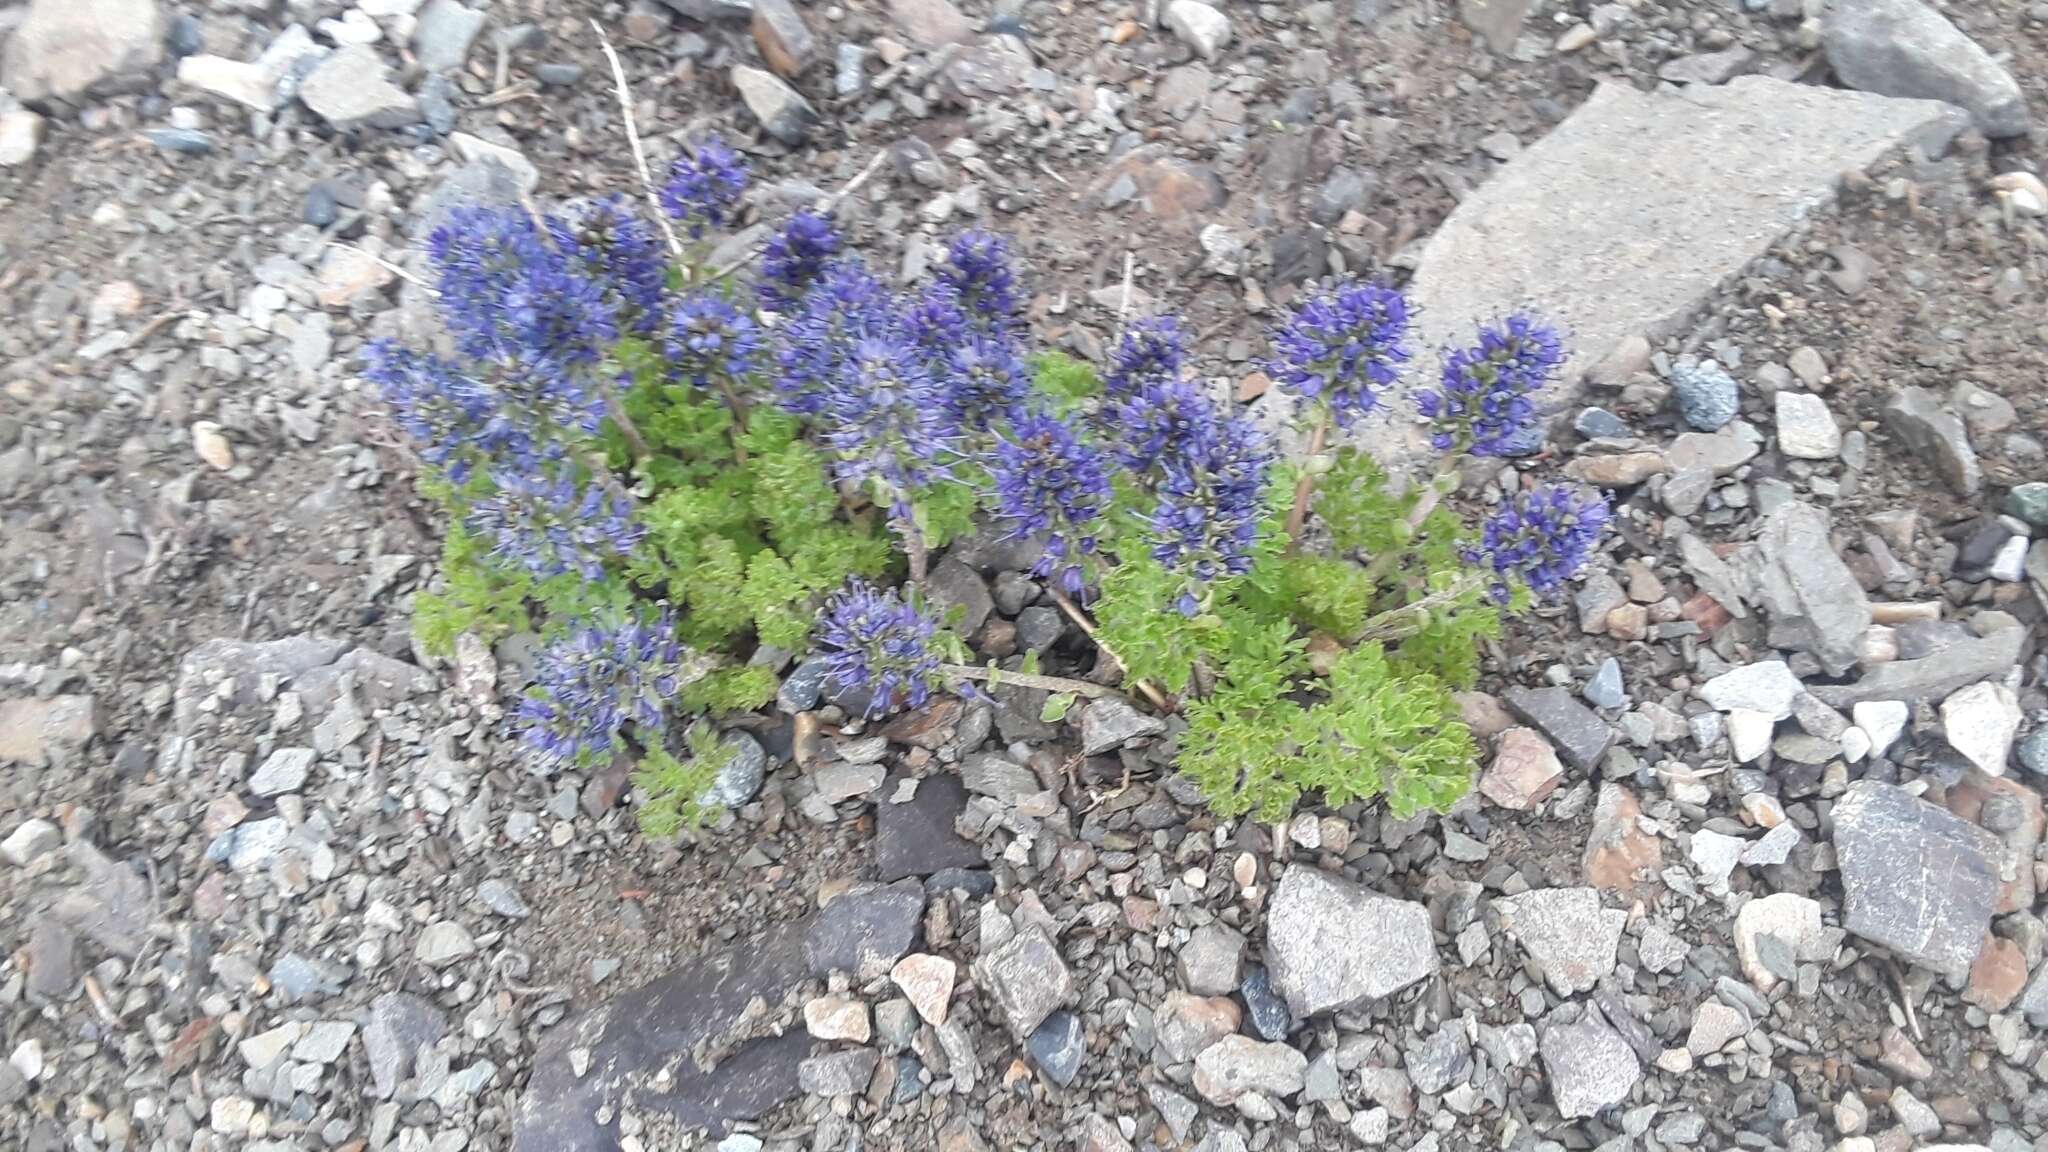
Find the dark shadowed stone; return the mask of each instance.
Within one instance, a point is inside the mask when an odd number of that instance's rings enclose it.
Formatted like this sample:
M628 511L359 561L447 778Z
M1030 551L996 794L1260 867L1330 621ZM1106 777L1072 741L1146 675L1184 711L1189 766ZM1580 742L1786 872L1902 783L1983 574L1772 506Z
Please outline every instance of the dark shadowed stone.
M812 970L820 975L834 970L852 973L864 980L880 976L909 951L916 938L925 903L925 892L921 883L907 879L886 886L872 885L851 891L830 902L816 914L805 949Z
M2003 884L1999 871L2004 849L1992 834L1889 783L1867 780L1855 782L1833 809L1834 839L1844 890L1844 927L1857 935L1886 947L1917 964L1958 980L1967 975L1982 945Z
M1266 967L1254 965L1249 967L1239 991L1247 1010L1247 1020L1253 1033L1268 1041L1282 1041L1294 1028L1295 1020L1285 1001L1272 987Z
M924 903L921 885L909 883L850 890L813 916L776 926L735 948L687 961L665 977L624 993L551 1031L541 1042L532 1079L520 1102L514 1137L515 1152L618 1152L617 1116L628 1101L637 1114L661 1113L683 1128L728 1129L734 1121L757 1119L799 1092L799 1068L810 1054L811 1040L801 1029L731 1045L749 1026L748 1004L757 998L774 1004L800 983L839 970L858 971L865 962L887 965L912 945ZM727 1053L708 1072L690 1055L698 1050Z
M966 791L959 777L949 772L917 780L915 794L902 804L894 801L904 783L912 778L899 774L886 781L878 798L874 846L877 874L884 881L931 875L950 868L977 869L985 864L979 848L955 832L955 822L966 807Z
M1614 734L1608 723L1578 701L1570 690L1556 687L1536 689L1514 687L1503 694L1503 700L1514 713L1546 735L1566 762L1583 771L1593 771L1612 742Z
M1777 648L1810 651L1832 675L1844 675L1857 661L1863 634L1871 622L1871 612L1862 588L1830 544L1831 519L1825 510L1795 500L1776 509L1766 519L1757 541L1758 559L1756 589L1770 625L1768 643Z
M372 1001L363 1031L364 1048L371 1071L374 1095L385 1100L393 1095L401 1081L412 1074L420 1046L436 1044L447 1032L447 1021L440 1009L420 997L400 992L387 992Z
M956 557L948 556L934 567L927 581L926 589L941 617L962 636L973 636L993 611L993 601L986 582L971 566Z
M1080 1019L1071 1012L1057 1011L1046 1018L1032 1034L1027 1045L1034 1062L1051 1080L1063 1087L1071 1085L1079 1072L1086 1050L1084 1033Z

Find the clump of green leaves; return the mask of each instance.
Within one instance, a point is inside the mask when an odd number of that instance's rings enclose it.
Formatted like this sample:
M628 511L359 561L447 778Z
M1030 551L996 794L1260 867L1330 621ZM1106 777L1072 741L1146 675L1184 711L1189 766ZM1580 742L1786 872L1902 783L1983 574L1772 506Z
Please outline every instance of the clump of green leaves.
M637 816L643 833L653 838L667 838L687 827L694 829L716 811L716 806L703 802L718 774L737 754L735 747L723 740L711 725L700 723L692 725L683 736L685 754L680 758L664 747L651 750L639 762L629 779L645 798Z
M1096 610L1102 644L1122 661L1127 673L1178 695L1189 728L1180 738L1178 767L1197 783L1218 814L1280 819L1306 794L1318 793L1332 806L1383 796L1397 816L1446 807L1466 791L1476 766L1477 750L1451 693L1476 679L1480 640L1500 635L1502 608L1460 560L1456 517L1424 504L1426 486L1395 493L1370 455L1347 448L1332 455L1311 504L1325 541L1289 549L1285 520L1290 483L1276 483L1250 572L1210 586L1197 614L1174 610L1181 583L1148 557L1126 551L1104 578Z

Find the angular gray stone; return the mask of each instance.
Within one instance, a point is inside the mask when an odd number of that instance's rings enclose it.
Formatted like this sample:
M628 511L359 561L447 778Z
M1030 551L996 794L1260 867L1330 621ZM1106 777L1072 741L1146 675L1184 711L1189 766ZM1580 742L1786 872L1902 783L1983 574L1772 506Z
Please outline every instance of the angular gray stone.
M484 10L468 8L457 0L430 0L419 12L412 42L416 62L423 71L430 73L447 72L460 68L465 63L472 44L486 21Z
M894 933L903 908L910 908L907 931L914 933L922 913L922 889L913 884L849 890L812 917L781 923L731 949L686 960L666 976L626 992L548 1031L539 1045L530 1082L520 1097L512 1136L514 1152L620 1152L619 1114L627 1105L638 1114L659 1114L686 1128L721 1128L764 1115L800 1092L799 1069L810 1054L811 1040L801 1027L776 1036L754 1036L755 1000L777 1003L807 980L823 979L833 970L856 970L859 957L889 951L874 938L849 941L847 933L888 920ZM716 1066L707 1070L688 1055L699 1050L720 1052Z
M1983 134L1994 138L2023 135L2029 130L2030 120L2024 96L2016 80L1983 49L1936 10L1917 0L1833 0L1824 19L1823 44L1828 63L1845 86L1882 95L1940 100L1969 110Z
M1188 990L1202 996L1227 996L1238 987L1245 943L1243 935L1226 925L1212 922L1195 930L1178 954L1178 964L1182 981Z
M1110 751L1130 741L1156 736L1165 732L1167 726L1161 718L1141 712L1126 700L1115 697L1105 697L1087 703L1081 713L1080 722L1082 742L1081 755L1091 756Z
M1286 871L1267 910L1267 971L1273 986L1298 1018L1390 996L1434 973L1441 967L1426 906L1388 897L1317 868L1297 863Z
M1888 401L1883 411L1883 422L1888 431L1902 441L1912 455L1931 461L1937 473L1952 490L1961 495L1974 495L1982 487L1982 470L1962 419L1935 392L1911 386L1901 389Z
M929 575L926 587L933 605L943 619L963 637L972 637L978 632L993 610L993 601L986 582L973 568L954 557L949 556L936 563Z
M1627 84L1603 84L1562 124L1515 157L1462 202L1424 245L1411 289L1418 347L1444 347L1468 339L1472 324L1495 315L1504 300L1541 300L1547 316L1573 334L1570 358L1545 404L1574 395L1584 372L1632 334L1658 341L1678 331L1723 284L1794 225L1831 201L1843 170L1863 169L1926 128L1953 131L1965 118L1947 104L1905 101L1746 76L1722 86L1644 93ZM1371 446L1390 462L1407 463L1427 451L1418 425L1403 421L1378 426ZM1410 370L1420 380L1428 358L1420 356Z
M304 784L316 756L312 749L300 747L288 747L274 750L247 780L248 788L256 795L268 797L298 791Z
M1736 382L1717 361L1707 360L1692 364L1681 364L1674 367L1671 374L1674 401L1681 416L1688 425L1702 432L1713 432L1725 426L1739 411L1740 394Z
M1844 890L1844 926L1852 933L1888 948L1908 960L1958 981L1966 976L1979 951L2003 885L2000 870L2005 849L1993 834L1889 784L1866 779L1852 784L1833 810L1833 837Z
M1052 939L1040 928L1033 924L1019 930L1003 944L974 963L977 983L989 993L1016 1037L1028 1038L1045 1018L1067 1001L1074 991L1072 978Z
M1240 1034L1226 1037L1206 1049L1195 1058L1194 1084L1198 1092L1213 1105L1228 1106L1251 1092L1277 1099L1300 1091L1304 1085L1308 1061L1302 1053L1284 1043L1258 1041Z
M769 134L786 144L801 144L818 118L817 112L801 94L770 72L744 65L734 65L731 72L731 81L750 111Z
M1737 667L1709 680L1696 690L1700 698L1718 711L1729 712L1741 710L1765 714L1775 721L1791 717L1795 701L1804 689L1802 683L1783 661L1765 661Z
M813 972L842 971L860 980L876 979L891 970L896 962L911 950L917 938L926 899L922 885L910 879L886 885L861 883L824 906L813 916L806 938L805 957Z
M1568 1023L1553 1023L1541 1030L1540 1050L1555 1105L1566 1119L1587 1118L1626 1100L1642 1072L1636 1054L1624 1038L1595 1014L1589 1012L1578 1021Z
M1618 945L1628 917L1624 910L1603 908L1598 890L1590 887L1537 889L1498 899L1493 904L1503 928L1513 935L1542 972L1547 983L1560 997L1590 990L1615 967Z
M35 105L50 99L72 100L94 89L116 87L119 81L147 74L163 57L166 26L165 11L156 0L33 0L0 55L0 86L21 101Z
M969 793L993 798L1007 804L1015 804L1021 796L1044 791L1044 785L1032 770L998 753L976 753L966 758L960 766L960 778Z
M419 113L417 102L392 81L388 68L372 46L352 43L342 47L319 64L306 78L297 93L306 106L337 129L345 131L360 128L397 128L417 121Z
M800 1089L808 1094L829 1097L853 1096L865 1090L879 1062L880 1054L872 1048L857 1048L826 1053L804 1060L797 1069Z
M401 1081L412 1074L419 1047L436 1043L447 1033L447 1021L444 1013L430 1002L409 993L387 992L372 1000L363 1031L364 1046L371 1072L374 1095L381 1099L391 1098Z
M1458 15L1461 22L1483 41L1490 51L1504 55L1512 51L1533 5L1532 0L1458 0Z
M1878 665L1855 682L1843 685L1813 685L1807 690L1823 702L1838 709L1872 701L1900 701L1909 705L1940 700L1958 689L2010 669L2017 664L2027 630L2013 626L1981 638L1963 637L1921 659L1897 660Z
M920 779L898 774L886 781L877 799L874 850L877 876L884 881L926 876L950 868L982 868L985 862L978 845L958 835L954 821L966 808L966 789L957 773L942 772ZM908 800L896 802L906 786L914 783L914 791Z
M1404 1054L1404 1063L1414 1090L1425 1095L1434 1095L1467 1078L1471 1069L1470 1046L1466 1036L1464 1020L1455 1018L1445 1021L1422 1042L1408 1048Z
M1583 771L1594 771L1614 739L1614 732L1609 724L1579 701L1569 689L1555 687L1534 689L1517 686L1505 692L1502 698L1511 711L1547 736L1565 761Z
M1757 598L1769 622L1768 642L1776 648L1809 651L1832 675L1842 675L1857 663L1863 635L1872 622L1867 595L1830 543L1830 519L1827 511L1797 500L1779 507L1768 516L1756 542Z

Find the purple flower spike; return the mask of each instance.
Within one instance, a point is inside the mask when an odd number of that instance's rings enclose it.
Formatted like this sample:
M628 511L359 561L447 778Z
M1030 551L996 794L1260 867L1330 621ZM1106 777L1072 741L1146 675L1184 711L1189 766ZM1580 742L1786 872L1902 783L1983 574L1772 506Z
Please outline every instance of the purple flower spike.
M837 693L869 692L868 716L882 716L899 707L921 708L942 685L939 658L933 647L938 625L916 605L856 579L826 602L818 644L825 654L828 679Z
M1070 596L1082 597L1086 584L1085 560L1097 552L1097 524L1112 495L1103 453L1079 439L1069 425L1051 416L1033 415L1019 419L1010 438L997 441L993 477L998 514L1008 520L1013 538L1048 537L1046 554L1033 567L1034 576L1053 577Z
M1512 456L1525 451L1537 419L1535 396L1555 375L1565 356L1557 331L1526 314L1517 313L1498 325L1481 327L1477 345L1455 350L1445 358L1440 389L1419 391L1414 398L1419 412L1431 423L1433 445L1440 451L1467 451L1480 456Z
M700 388L716 386L721 380L731 385L747 377L757 368L763 345L757 323L724 297L712 291L703 291L677 299L670 316L666 347L669 365L676 378Z
M666 719L666 706L679 690L680 646L674 637L674 620L665 613L659 617L612 624L584 624L549 644L540 654L532 688L517 709L516 722L527 744L539 754L546 768L604 762L624 746L623 731L630 722L643 746L656 747Z
M1190 581L1177 606L1185 615L1194 615L1198 605L1193 588L1249 572L1264 510L1264 495L1274 454L1262 433L1245 417L1218 420L1212 433L1191 452L1172 453L1158 488L1159 504L1149 519L1153 558Z
M616 195L590 202L566 218L549 218L546 222L555 246L570 256L572 265L602 288L622 328L645 336L659 324L666 273L666 254L660 241L624 198Z
M1005 333L979 333L950 349L937 368L946 393L949 410L957 426L964 430L984 429L1017 419L1025 411L1032 387L1031 376L1012 339Z
M1163 377L1122 395L1111 394L1098 418L1105 438L1114 443L1119 461L1134 474L1147 475L1172 467L1172 458L1200 457L1216 435L1219 418L1214 405L1197 382Z
M835 470L840 479L852 482L879 481L892 501L891 513L899 519L909 516L909 493L949 475L945 460L952 452L956 432L946 407L946 396L928 371L919 350L902 337L884 336L863 339L835 379L827 382L826 402L820 414L825 440L835 455Z
M629 555L644 536L644 529L634 521L630 497L610 492L594 481L579 484L567 476L502 466L491 471L494 492L478 500L470 511L470 525L478 534L495 542L494 554L510 566L524 569L542 580L572 572L594 581L604 575L606 560ZM564 472L567 465L557 464L553 472Z
M901 327L890 292L856 259L849 258L831 263L781 327L775 353L775 387L785 409L802 416L818 416L824 411L850 364L853 351L869 339L894 336Z
M376 340L364 349L364 379L378 386L399 428L416 444L422 460L443 470L451 481L459 485L467 481L475 460L508 449L516 456L531 447L523 434L512 445L505 442L511 431L492 420L499 404L490 389L452 362L430 354L416 352L388 340Z
M945 263L936 270L937 281L953 289L969 321L983 327L1004 328L1012 322L1021 308L1007 244L999 235L981 231L967 231L956 237L949 247Z
M736 210L747 185L747 171L744 159L716 136L710 136L697 145L694 156L687 153L677 158L671 169L668 181L658 193L658 199L664 211L673 219L683 224L691 239L701 239L708 229L723 227L736 216Z
M1128 326L1111 356L1109 367L1103 377L1104 393L1111 398L1134 394L1148 385L1177 382L1187 354L1188 335L1178 320L1170 315L1136 320Z
M827 218L803 210L794 214L779 233L770 239L763 251L760 280L757 290L764 306L779 312L789 312L820 277L841 248L841 243Z
M1411 353L1405 341L1410 318L1408 302L1401 293L1389 287L1347 279L1307 297L1272 336L1276 356L1270 367L1277 381L1304 402L1326 404L1336 423L1345 428L1377 407L1382 393L1392 386Z
M1504 602L1510 593L1508 580L1519 580L1538 596L1555 596L1582 567L1598 543L1612 516L1606 497L1575 487L1556 485L1520 492L1484 525L1480 546L1467 552L1468 562L1487 564L1503 580L1492 588L1495 598Z

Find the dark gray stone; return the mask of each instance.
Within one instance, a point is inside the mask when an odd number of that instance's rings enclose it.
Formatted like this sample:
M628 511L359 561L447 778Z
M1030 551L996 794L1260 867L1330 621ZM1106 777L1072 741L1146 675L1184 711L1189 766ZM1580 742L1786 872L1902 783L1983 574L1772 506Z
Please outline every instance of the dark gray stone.
M1872 621L1866 593L1831 545L1829 513L1808 503L1793 501L1778 508L1767 517L1756 544L1759 563L1755 583L1756 599L1769 621L1769 642L1773 647L1811 652L1832 675L1842 675L1857 663L1862 637Z
M874 846L877 875L884 881L931 875L947 869L979 869L985 864L979 847L959 835L954 824L966 807L966 789L958 776L948 771L918 780L912 799L898 804L895 799L909 776L898 774L886 781L877 800Z
M1613 438L1626 438L1632 436L1632 429L1618 416L1602 407L1588 407L1581 412L1574 423L1575 430L1583 437L1590 439Z
M1885 95L1940 100L1969 110L1983 134L1992 137L2021 136L2029 131L2030 119L2024 96L2015 79L1990 54L1936 10L1917 0L1833 0L1824 21L1823 46L1829 64L1844 86Z
M617 1115L629 1099L636 1114L660 1113L683 1127L723 1131L736 1121L757 1119L797 1094L812 1041L802 1029L749 1040L752 1001L778 1002L798 985L838 970L858 971L863 964L891 962L911 945L923 906L922 886L912 883L848 891L811 917L778 925L734 948L686 961L667 976L627 992L558 1027L543 1037L515 1121L515 1152L618 1152ZM691 1054L708 1051L724 1054L708 1071ZM570 1053L588 1064L579 1077ZM875 1052L864 1050L870 1072Z
M132 867L109 859L90 843L79 839L65 848L71 864L85 875L85 885L62 894L50 910L54 916L107 950L129 959L138 955L149 938L149 923L153 903L148 882Z
M1286 999L1273 990L1272 979L1261 965L1254 963L1245 973L1245 983L1237 992L1245 1002L1245 1023L1251 1024L1251 1033L1262 1039L1285 1039L1294 1028L1294 1014L1286 1005Z
M804 1060L799 1067L798 1076L800 1089L808 1094L829 1097L851 1096L864 1092L879 1063L879 1053L870 1048L857 1048L826 1053Z
M79 981L77 934L70 926L50 915L33 917L27 945L20 955L27 969L26 987L33 996L41 1000L60 1002L69 998Z
M1614 739L1614 732L1606 722L1576 699L1568 689L1555 687L1535 689L1513 687L1503 694L1503 700L1516 715L1545 734L1566 762L1583 771L1593 772Z
M349 976L347 967L328 961L306 958L294 952L282 955L271 967L268 974L272 987L288 1004L317 1001L340 994Z
M1585 699L1596 707L1606 709L1618 709L1628 701L1618 660L1610 656L1604 660L1586 686L1583 693Z
M1062 1087L1071 1085L1079 1072L1086 1053L1085 1036L1080 1018L1070 1011L1056 1011L1047 1017L1030 1036L1027 1046L1033 1061L1046 1076Z
M395 1093L400 1082L412 1074L419 1047L436 1043L447 1033L447 1019L440 1009L420 997L400 992L387 992L372 1000L363 1032L364 1048L371 1072L373 1092L379 1099L388 1099Z
M1072 977L1053 940L1036 925L1020 928L1010 939L979 959L974 966L975 981L988 992L1015 1036L1029 1037L1054 1010L1066 1002L1074 992Z
M1884 407L1883 416L1886 429L1901 440L1912 454L1932 463L1937 473L1952 490L1961 495L1974 495L1982 486L1981 468L1962 419L1935 393L1919 387L1907 387L1898 391Z
M993 599L983 578L962 560L949 555L932 568L925 587L940 618L964 637L972 637L978 632L993 610Z
M1413 1087L1420 1093L1433 1095L1463 1081L1470 1075L1472 1064L1463 1019L1456 1018L1445 1021L1424 1040L1408 1048L1405 1054L1405 1064Z
M830 665L822 658L813 658L798 664L783 680L777 694L777 705L783 711L792 714L811 710L819 706Z
M1966 976L1979 951L2003 884L1999 871L2004 850L1994 835L1893 785L1865 779L1852 784L1833 810L1833 837L1844 888L1844 925L1848 930L1956 981Z
M1164 733L1166 726L1162 718L1139 711L1127 700L1115 696L1089 701L1083 708L1080 719L1083 756L1093 756L1116 749L1133 740L1147 739Z
M175 154L199 156L211 154L216 146L211 134L199 130L172 128L154 128L144 131L145 137L154 145L163 151Z
M2028 771L2036 775L2048 776L2048 725L2036 730L2018 742L2015 751L2020 764Z
M1045 652L1054 646L1065 634L1067 627L1066 619L1058 609L1048 606L1039 605L1024 608L1017 616L1018 640L1020 647L1026 651Z

